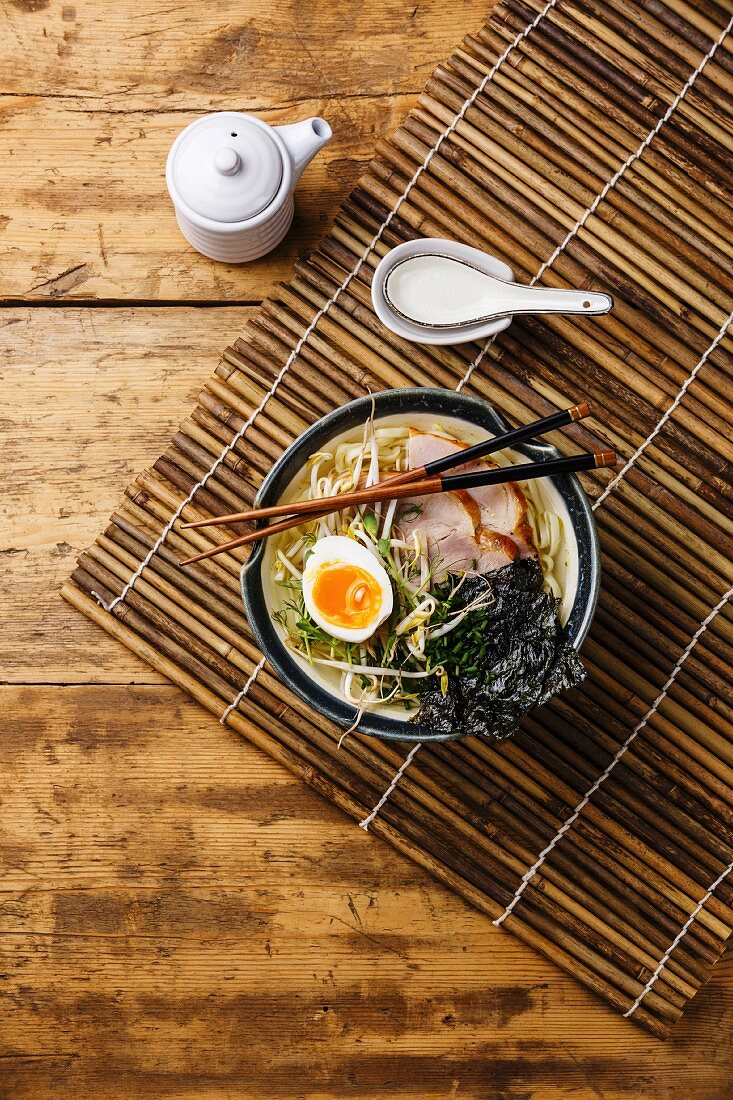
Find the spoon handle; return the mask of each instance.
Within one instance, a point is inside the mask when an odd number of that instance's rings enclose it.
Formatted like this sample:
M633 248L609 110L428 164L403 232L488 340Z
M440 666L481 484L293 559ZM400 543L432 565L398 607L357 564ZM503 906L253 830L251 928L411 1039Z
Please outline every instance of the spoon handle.
M495 285L491 300L492 314L562 313L567 314L603 314L609 312L613 306L613 298L605 293L559 289L544 287L531 287L513 283L504 283L500 289Z

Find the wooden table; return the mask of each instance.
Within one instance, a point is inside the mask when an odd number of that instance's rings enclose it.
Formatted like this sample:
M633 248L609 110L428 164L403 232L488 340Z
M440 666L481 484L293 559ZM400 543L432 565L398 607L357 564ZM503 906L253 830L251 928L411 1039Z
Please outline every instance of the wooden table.
M3 432L1 693L2 813L0 1098L152 1097L342 1098L348 1096L517 1098L730 1097L733 1041L733 956L728 955L665 1045L651 1038L336 811L211 718L58 599L58 588L138 470L156 458L222 349L296 257L315 243L368 159L375 138L396 126L433 68L461 35L484 22L486 4L391 0L314 4L223 0L215 5L103 2L85 6L42 0L3 0L0 261ZM164 187L164 158L175 133L199 113L226 108L253 110L274 123L321 113L333 124L335 140L308 170L298 191L297 226L284 245L264 261L231 269L201 259L179 236Z

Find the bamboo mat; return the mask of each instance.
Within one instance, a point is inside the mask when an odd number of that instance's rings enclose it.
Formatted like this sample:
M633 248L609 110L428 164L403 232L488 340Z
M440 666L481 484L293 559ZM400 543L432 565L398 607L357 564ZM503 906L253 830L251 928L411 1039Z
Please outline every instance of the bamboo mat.
M82 556L63 596L227 723L488 914L657 1035L664 1037L718 960L733 926L733 703L731 695L733 543L730 314L733 58L728 11L714 0L550 0L504 0L481 30L438 67L402 128L378 151L317 253L299 265L221 362L163 456L133 483L105 531ZM520 424L587 397L598 418L552 439L562 451L601 443L616 448L627 462L614 477L603 471L587 478L603 548L603 589L594 626L583 652L588 681L534 714L517 737L499 745L477 740L405 750L354 735L345 739L283 688L255 648L241 609L237 572L246 552L223 555L183 572L176 561L231 535L224 529L181 532L178 521L249 506L264 474L286 445L323 413L369 390L414 384L460 387L485 397ZM485 347L437 348L406 345L381 327L370 308L369 282L378 259L399 242L421 235L454 237L500 256L522 281L611 291L617 306L605 319L523 318Z

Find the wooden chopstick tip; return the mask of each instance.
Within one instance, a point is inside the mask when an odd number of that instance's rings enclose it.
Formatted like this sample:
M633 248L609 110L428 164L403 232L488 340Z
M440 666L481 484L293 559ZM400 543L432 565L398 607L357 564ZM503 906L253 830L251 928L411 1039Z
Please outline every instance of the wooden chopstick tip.
M227 549L227 545L220 547L214 547L206 551L203 551L179 562L179 567L185 567L214 556L219 552Z
M568 409L572 422L578 421L587 417L590 415L590 405L586 402L582 402Z
M201 526L207 526L215 524L217 521L217 517L213 517L202 520L180 522L180 530L185 530L197 528Z
M610 450L594 453L596 468L613 467L618 464L618 456L614 451Z

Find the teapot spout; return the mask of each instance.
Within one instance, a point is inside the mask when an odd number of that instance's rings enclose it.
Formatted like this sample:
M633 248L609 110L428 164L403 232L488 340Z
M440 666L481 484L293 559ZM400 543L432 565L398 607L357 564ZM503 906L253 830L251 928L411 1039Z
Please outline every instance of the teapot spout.
M282 139L290 155L293 167L293 186L297 182L304 169L318 151L328 143L333 135L330 125L323 118L314 117L298 123L276 127L278 134Z

